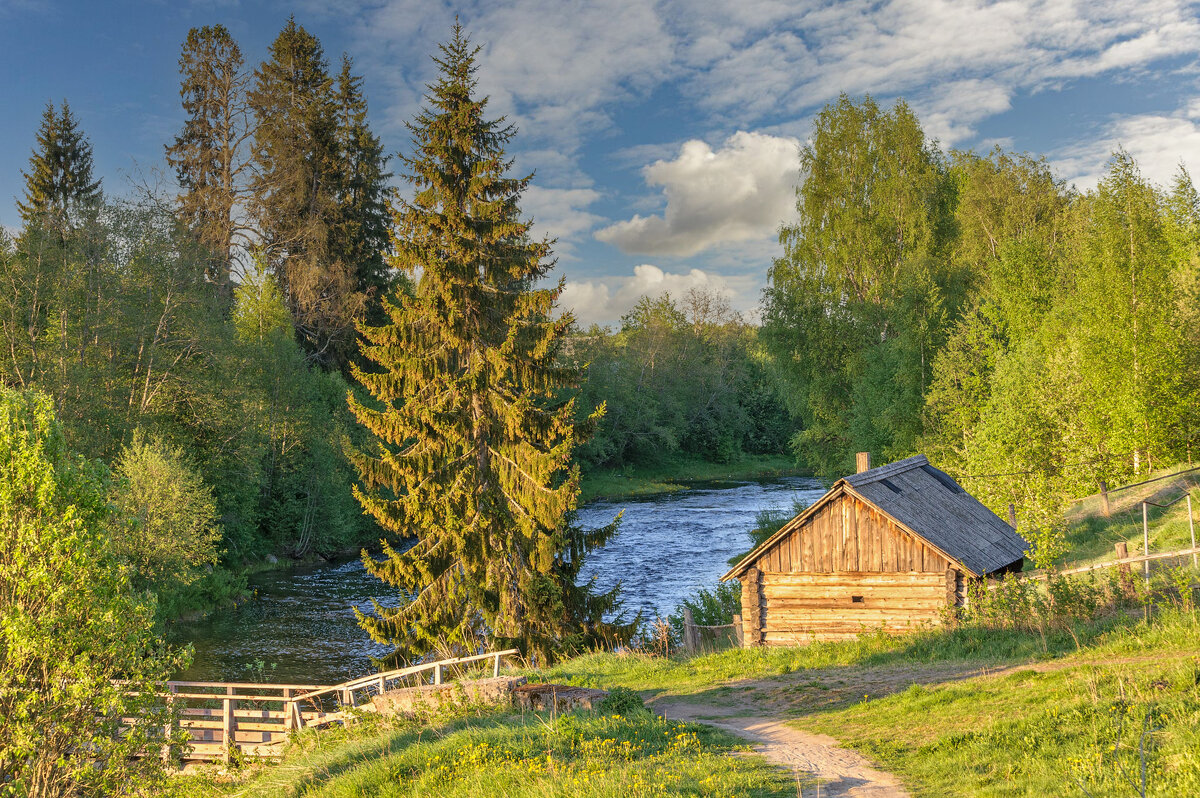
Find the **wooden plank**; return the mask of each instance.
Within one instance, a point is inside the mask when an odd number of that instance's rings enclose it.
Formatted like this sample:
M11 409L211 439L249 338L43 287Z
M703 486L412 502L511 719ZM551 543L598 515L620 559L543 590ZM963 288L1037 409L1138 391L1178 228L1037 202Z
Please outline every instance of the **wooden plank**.
M236 709L232 711L235 717L251 719L257 718L266 719L285 718L285 711ZM223 710L204 708L188 707L181 710L181 715L185 717L222 717Z
M823 512L814 517L810 527L813 549L812 570L818 572L824 572L827 570L823 565L823 549L825 530L824 518L825 512Z
M848 555L846 561L846 572L856 572L860 570L859 557L859 550L858 509L855 502L848 497L844 499L847 509L847 520L849 525L848 544Z
M219 730L223 728L223 719L201 719L185 718L180 720L180 727L186 729L214 729ZM284 729L282 721L274 723L258 723L238 720L238 729L244 729L252 731L280 731Z
M853 595L862 596L864 601L896 601L909 599L913 600L942 601L942 606L946 605L946 586L934 584L930 586L914 587L879 586L881 584L863 584L863 586L836 589L788 586L776 587L762 586L762 598L769 603L773 601L802 600L826 601L832 604L850 604Z
M857 584L870 585L909 585L916 584L937 585L944 584L944 573L934 574L916 571L910 572L848 572L835 574L810 572L782 574L762 574L763 585L821 585L832 586Z
M924 609L937 610L946 606L944 598L940 596L926 596L914 597L906 595L900 597L864 595L861 602L852 602L849 595L832 598L811 596L801 597L784 595L766 598L768 610L772 612L775 608L788 609L799 609L811 607L836 607L851 610L862 607L866 609L887 608L898 610L920 610Z
M223 697L226 693L227 688L234 688L234 690L248 690L259 694L265 690L301 690L305 691L321 689L326 685L307 685L259 683L178 681L172 680L165 683L167 687L206 687L222 691L215 697Z
M956 569L946 569L945 576L946 595L945 599L946 605L952 607L957 605L957 589L958 577Z
M791 625L800 626L827 624L840 624L876 626L880 623L905 625L934 619L940 612L936 609L906 610L898 611L886 609L868 609L849 611L839 608L801 608L787 611L776 608L769 608L767 630L776 629Z

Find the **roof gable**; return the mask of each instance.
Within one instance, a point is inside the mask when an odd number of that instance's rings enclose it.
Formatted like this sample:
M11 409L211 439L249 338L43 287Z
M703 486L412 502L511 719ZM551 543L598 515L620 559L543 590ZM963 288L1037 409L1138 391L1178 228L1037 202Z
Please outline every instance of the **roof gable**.
M871 505L973 575L982 575L1004 568L1024 557L1027 544L1010 526L987 508L948 475L930 465L923 454L840 479L824 496L758 546L722 577L722 581L740 575L766 550L799 527L820 508L842 494L849 493Z

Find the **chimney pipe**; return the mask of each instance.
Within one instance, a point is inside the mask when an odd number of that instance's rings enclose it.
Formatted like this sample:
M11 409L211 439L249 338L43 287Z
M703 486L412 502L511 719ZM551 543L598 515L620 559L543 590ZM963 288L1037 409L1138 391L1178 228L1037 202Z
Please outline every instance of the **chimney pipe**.
M856 461L857 473L863 473L871 468L871 456L870 452L858 452L856 455Z

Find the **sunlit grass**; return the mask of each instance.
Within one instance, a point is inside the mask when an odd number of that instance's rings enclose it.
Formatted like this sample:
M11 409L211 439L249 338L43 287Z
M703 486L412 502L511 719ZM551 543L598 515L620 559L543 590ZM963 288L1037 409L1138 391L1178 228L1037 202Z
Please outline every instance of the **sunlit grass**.
M829 711L806 714L792 723L807 730L826 733L873 758L882 768L898 775L914 795L1014 796L1019 795L1138 795L1131 780L1140 784L1142 734L1146 729L1147 796L1200 795L1200 625L1194 615L1170 610L1153 623L1115 629L1088 647L1042 670L1027 669L935 685L915 685L902 692Z
M640 709L625 715L566 714L553 718L537 715L500 715L442 728L408 729L353 738L353 734L312 735L296 744L283 762L248 779L234 782L200 775L176 780L173 795L304 796L335 798L354 796L508 796L594 796L598 798L713 795L743 796L796 796L796 785L788 776L757 759L726 756L740 745L734 738L708 727L666 721Z

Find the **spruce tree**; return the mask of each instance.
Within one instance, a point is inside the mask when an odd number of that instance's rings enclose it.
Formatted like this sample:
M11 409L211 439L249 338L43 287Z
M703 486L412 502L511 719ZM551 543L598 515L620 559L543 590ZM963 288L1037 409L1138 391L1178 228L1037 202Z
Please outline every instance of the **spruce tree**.
M373 134L367 121L367 103L361 87L362 77L352 74L352 60L343 54L342 67L336 82L338 167L337 210L330 234L330 254L332 259L348 265L353 271L357 289L362 293L367 303L366 316L369 323L376 325L384 323L381 300L389 285L388 268L384 258L389 242L390 216L388 179L392 176L386 169L388 157L379 138Z
M60 228L67 224L76 208L97 204L101 198L101 180L93 180L93 158L91 145L80 129L65 99L60 112L56 112L53 103L47 103L37 137L37 144L30 158L30 172L21 172L26 180L25 200L17 202L19 211L27 226L37 223Z
M385 561L363 558L369 572L400 591L400 607L381 607L359 619L375 640L395 645L400 659L432 651L474 650L488 638L497 646L517 644L526 654L541 658L629 635L630 628L602 623L600 615L613 609L616 591L600 594L574 584L585 553L611 536L615 525L586 533L569 523L579 493L579 470L572 462L573 451L602 408L577 426L573 395L579 372L561 365L561 348L572 319L550 315L561 288L534 288L553 268L549 240L532 241L518 203L532 176L510 177L505 147L515 134L512 126L485 117L487 98L475 99L475 49L457 24L450 42L440 46L440 78L429 87L425 109L409 125L415 152L401 159L414 196L396 208L392 266L418 279L414 293L383 302L390 323L360 329L367 368L351 368L377 402L349 401L355 416L376 437L375 451L354 455L363 485L354 492L366 511L397 539L416 538L404 552L384 541Z
M175 170L182 192L178 198L180 218L197 239L212 255L205 275L222 296L232 298L231 271L235 238L246 235L238 211L246 190L244 175L250 169L244 146L252 134L247 96L248 77L243 69L243 57L239 46L225 27L218 25L191 29L183 45L179 63L182 79L180 93L186 117L182 131L166 149L166 161Z
M338 215L339 158L337 138L337 109L335 92L320 42L291 18L269 49L270 57L257 69L250 100L255 117L255 160L257 168L251 203L268 261L279 280L295 321L297 336L313 359L326 365L339 365L354 346L354 322L362 313L363 297L357 287L353 266L335 258L330 248L330 237Z

